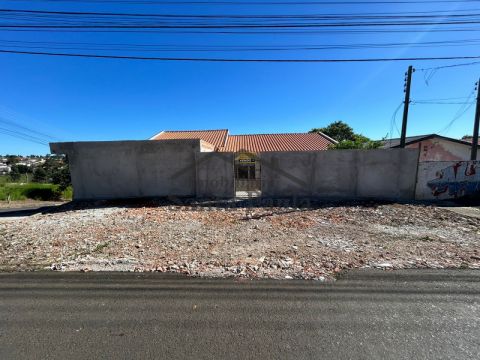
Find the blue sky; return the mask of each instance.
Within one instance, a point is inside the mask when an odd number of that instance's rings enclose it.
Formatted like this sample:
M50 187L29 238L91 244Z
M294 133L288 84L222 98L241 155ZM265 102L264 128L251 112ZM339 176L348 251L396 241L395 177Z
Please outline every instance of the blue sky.
M228 128L232 134L283 132L305 132L314 127L322 127L333 121L344 120L357 131L372 138L390 137L392 115L403 99L403 77L409 63L345 63L339 64L221 63L159 62L49 57L24 55L0 54L0 117L64 141L138 139L145 139L162 130L203 129ZM475 32L445 33L355 34L245 35L153 34L120 34L8 32L0 31L0 40L48 41L217 45L236 45L331 44L432 41L480 38ZM223 13L329 13L419 11L465 9L476 9L475 4L334 6L198 6L112 5L101 3L80 4L33 1L0 1L0 8L93 11L218 14ZM310 52L271 53L259 52L237 54L227 53L158 53L153 56L172 55L204 57L305 58L346 58L479 55L475 46L459 47L337 50ZM417 69L413 77L412 100L420 100L469 96L480 74L480 65L437 70L427 86L421 68L467 62L457 61L411 62ZM438 132L449 123L462 105L416 104L410 108L408 135ZM0 153L43 154L49 151L45 146L0 134ZM443 135L459 137L472 132L475 106L471 106ZM402 112L401 108L396 119L399 128ZM398 137L394 126L393 137Z

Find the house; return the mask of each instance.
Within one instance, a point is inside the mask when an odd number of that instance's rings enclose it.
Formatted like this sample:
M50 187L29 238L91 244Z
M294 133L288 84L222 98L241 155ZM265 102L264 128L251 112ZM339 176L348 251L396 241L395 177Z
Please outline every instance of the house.
M7 174L11 172L11 167L3 163L0 163L0 175L2 175Z
M213 151L226 152L247 152L256 153L276 151L312 151L327 150L329 146L335 144L335 140L322 133L287 133L265 134L230 135L227 129L219 130L204 130L182 131L163 131L153 136L150 140L159 140L200 139L209 144Z
M168 131L163 131L153 136L150 140L174 140L197 139L201 140L201 151L206 152L210 151L221 152L232 152L236 153L234 162L235 182L237 191L252 194L259 194L261 187L261 170L260 161L258 161L258 154L269 152L278 152L285 151L294 152L327 150L329 146L335 144L335 140L322 133L292 133L260 134L230 135L228 129L221 129L219 130Z
M468 141L468 139L457 139L443 136L436 134L430 134L426 135L422 135L407 137L405 147L408 148L417 148L420 150L419 157L419 162L432 161L446 161L469 160L471 155L471 148L472 140ZM400 148L400 138L385 140L382 148Z

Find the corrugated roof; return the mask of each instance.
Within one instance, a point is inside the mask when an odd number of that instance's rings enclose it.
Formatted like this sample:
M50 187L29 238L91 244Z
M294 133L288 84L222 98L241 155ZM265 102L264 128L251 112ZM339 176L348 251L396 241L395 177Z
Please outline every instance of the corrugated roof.
M310 151L327 150L329 145L334 143L334 142L318 133L287 133L283 134L262 134L240 135L228 135L227 146L221 149L221 151L225 151L234 152L244 150L254 152L287 151Z
M469 144L469 142L463 139L461 140L443 136L436 134L429 134L425 135L412 136L406 137L406 145L412 144L421 141L433 138L438 138L466 145L470 145L473 141L471 139ZM395 138L393 139L388 139L383 141L382 148L394 148L400 146L400 138Z
M180 131L164 131L158 134L151 138L151 140L183 139L200 139L205 141L213 145L216 149L220 148L224 146L226 142L228 134L228 129L221 129L219 130L202 130Z

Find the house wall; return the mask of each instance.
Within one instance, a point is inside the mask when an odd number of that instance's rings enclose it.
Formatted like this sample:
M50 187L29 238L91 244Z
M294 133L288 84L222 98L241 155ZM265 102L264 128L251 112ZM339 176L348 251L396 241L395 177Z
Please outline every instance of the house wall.
M215 150L215 146L205 141L201 140L200 141L200 151L203 152L213 152Z
M468 160L470 159L471 146L454 142L439 138L432 138L416 143L405 146L407 148L420 149L419 162L430 161L445 161Z
M81 142L67 143L54 143L50 145L52 153L64 154L68 156L74 191L74 199L107 199L164 196L196 196L196 174L195 153L200 153L200 140L180 140L148 141L142 141Z
M419 164L418 175L416 190L416 200L439 200L459 198L468 195L476 195L480 196L480 161L438 161L436 162L423 162Z
M234 191L234 153L221 152L211 152L209 153L197 153L196 156L197 178L197 197L202 198L232 198L235 196Z
M414 199L417 167L418 163L418 149L379 149L375 150L338 150L314 152L270 152L260 154L262 169L262 196L275 197L308 196L330 198L375 198L405 200Z

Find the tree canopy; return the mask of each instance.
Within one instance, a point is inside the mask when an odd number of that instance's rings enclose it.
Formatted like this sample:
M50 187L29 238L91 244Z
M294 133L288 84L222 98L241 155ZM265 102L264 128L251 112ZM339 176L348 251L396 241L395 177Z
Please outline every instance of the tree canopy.
M378 148L382 145L381 141L375 141L361 134L355 133L352 127L342 121L335 121L325 127L321 128L315 128L310 131L310 133L320 132L332 138L338 142L338 143L331 146L332 149L371 149Z

